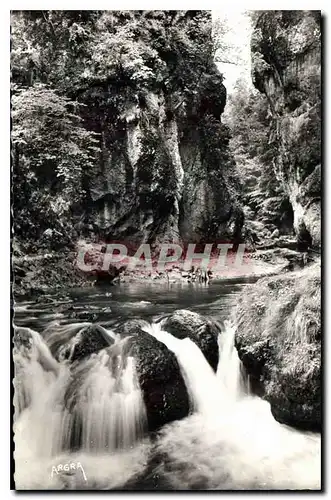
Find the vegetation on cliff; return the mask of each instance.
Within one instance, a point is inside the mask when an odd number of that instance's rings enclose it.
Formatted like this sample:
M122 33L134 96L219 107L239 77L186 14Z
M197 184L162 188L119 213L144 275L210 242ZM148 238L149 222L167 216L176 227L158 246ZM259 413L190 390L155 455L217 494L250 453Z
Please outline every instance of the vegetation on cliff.
M169 223L175 236L181 192L181 160L174 157L181 138L199 123L201 149L195 153L201 162L218 171L226 169L226 162L232 164L226 153L228 131L218 123L225 104L225 87L214 63L210 13L201 11L25 11L12 13L12 89L14 229L17 238L39 241L48 227L63 235L63 246L81 235L85 236L93 230L100 233L105 229L121 236L136 232L139 238L156 238L159 233L169 235ZM141 219L152 209L154 218L151 228L147 229ZM146 212L135 220L134 213Z
M281 184L277 179L273 163L273 159L275 152L274 144L270 142L270 133L272 126L272 119L267 98L257 90L253 88L244 80L238 80L235 87L234 91L229 98L228 103L227 119L231 132L230 148L235 158L238 185L245 216L246 238L253 234L262 242L276 231L281 235L291 235L293 228L293 212L288 195Z
M261 11L256 18L251 42L253 82L258 90L264 94L268 102L271 116L269 143L274 148L272 161L276 179L288 197L293 210L293 227L299 241L309 246L320 247L320 191L313 190L303 204L300 195L301 184L318 168L321 160L321 11Z
M321 32L319 11L254 11L251 15L252 24L251 47L251 63L253 87L246 80L240 79L228 101L227 121L232 132L230 146L235 157L242 202L244 206L246 234L255 233L262 241L270 235L295 235L302 249L320 245L320 163L321 159L320 136L321 113L320 100ZM310 179L315 179L313 188Z
M270 402L273 415L279 422L315 430L320 428L321 420L321 277L320 264L315 264L307 269L270 278L263 278L240 297L235 316L237 323L236 345L239 356L251 377L254 389Z

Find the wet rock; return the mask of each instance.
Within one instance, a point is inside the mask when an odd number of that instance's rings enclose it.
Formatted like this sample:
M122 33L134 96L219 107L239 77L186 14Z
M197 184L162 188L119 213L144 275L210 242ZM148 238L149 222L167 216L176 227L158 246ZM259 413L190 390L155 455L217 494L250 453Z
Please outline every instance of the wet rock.
M128 338L125 349L127 354L133 356L135 359L140 385L143 392L147 413L149 431L154 431L166 423L183 418L188 415L190 407L189 400L185 384L175 355L163 344L147 333L137 327L135 330L132 322L128 328L132 336Z
M87 327L80 331L78 335L75 338L73 351L71 357L72 362L79 360L88 356L93 353L97 352L106 347L108 347L114 343L114 339L108 335L105 329L99 325L92 325Z
M20 327L15 327L14 330L13 341L14 345L14 349L19 349L17 350L24 349L31 349L33 342L32 330L30 328Z
M270 402L273 415L280 422L310 430L319 430L321 425L321 340L320 293L321 281L319 264L315 264L302 270L273 277L263 278L244 292L240 297L236 312L237 330L235 341L239 356L251 377L255 391Z
M126 321L116 328L116 333L120 335L121 339L129 336L133 336L140 333L140 331L146 329L146 327L149 327L149 323L147 321L140 319L134 318L136 319L128 320Z
M217 341L220 331L219 327L199 314L188 310L178 310L168 317L162 322L162 328L173 335L177 338L182 339L187 337L197 344L211 366L216 372L219 357L218 350L218 343Z
M62 325L56 324L52 325L44 332L44 336L54 357L59 361L69 360L72 362L80 360L113 344L114 340L102 326L96 324L80 323L70 325Z

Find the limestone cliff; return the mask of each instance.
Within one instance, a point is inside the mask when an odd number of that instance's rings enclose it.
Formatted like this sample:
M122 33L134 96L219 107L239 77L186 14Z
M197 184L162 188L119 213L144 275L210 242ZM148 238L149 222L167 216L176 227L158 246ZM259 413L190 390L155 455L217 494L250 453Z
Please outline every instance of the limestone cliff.
M177 30L187 31L187 41L178 49L173 39L172 28L168 28L167 43L171 43L171 54L157 46L158 66L153 62L153 82L148 84L132 82L132 77L119 81L94 84L80 95L80 100L86 104L84 120L87 125L101 135L101 160L87 180L87 190L91 199L88 205L88 219L97 233L108 239L128 239L135 241L174 241L239 240L243 221L242 211L236 199L235 184L232 177L234 162L228 150L229 134L228 128L220 122L226 101L226 90L222 82L222 77L212 59L211 20L209 13L196 11L184 13L176 12ZM151 21L145 16L143 38L150 34L149 47L155 47L158 40L154 33L157 13L152 13ZM163 14L161 27L163 36L170 14ZM194 33L190 31L190 23L194 23ZM202 24L209 27L201 33ZM136 23L142 22L139 16Z
M272 125L269 141L274 150L273 164L277 179L287 194L293 209L294 219L294 230L299 241L315 246L320 246L320 220L321 202L320 171L321 153L320 149L321 119L320 71L321 67L321 17L319 11L262 11L257 18L251 41L252 59L252 75L255 86L267 96L272 116Z
M12 63L14 91L16 181L18 215L23 214L15 232L27 236L26 221L31 221L28 231L37 241L48 228L56 229L62 238L61 245L81 239L126 239L134 242L229 240L239 240L242 223L242 213L237 201L233 171L234 162L228 151L229 131L220 121L227 97L223 79L214 62L211 13L207 11L31 11L14 13L12 23L13 40ZM23 159L27 159L33 175L32 197L26 188L27 180ZM37 195L44 200L46 210L40 210L40 199L25 212ZM22 190L27 198L21 202Z

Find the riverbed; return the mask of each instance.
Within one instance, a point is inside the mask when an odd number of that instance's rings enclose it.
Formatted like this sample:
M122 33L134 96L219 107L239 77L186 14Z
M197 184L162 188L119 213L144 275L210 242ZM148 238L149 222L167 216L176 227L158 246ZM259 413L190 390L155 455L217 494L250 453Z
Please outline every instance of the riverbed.
M59 294L49 294L34 301L23 301L16 305L14 321L17 326L29 327L40 334L54 321L62 325L72 325L82 322L100 324L109 331L114 331L123 320L136 318L148 321L148 331L176 354L196 411L184 419L168 424L152 435L136 433L136 441L125 449L91 450L87 448L70 452L54 453L48 443L58 432L57 408L53 397L60 398L68 375L66 367L56 376L46 373L31 363L27 375L35 389L36 401L23 411L15 423L16 489L83 489L154 490L158 491L185 490L320 489L320 435L298 431L274 421L268 403L251 394L233 344L235 328L232 322L232 314L239 295L256 277L226 280L207 284L180 284L134 283L104 288L71 289ZM215 375L200 350L188 339L180 340L161 330L159 319L178 309L189 309L222 324L219 367ZM136 413L143 420L143 412L137 402L137 393L132 392ZM126 379L135 380L134 370L126 372ZM127 411L131 400L125 400L123 411ZM100 390L105 382L100 381Z

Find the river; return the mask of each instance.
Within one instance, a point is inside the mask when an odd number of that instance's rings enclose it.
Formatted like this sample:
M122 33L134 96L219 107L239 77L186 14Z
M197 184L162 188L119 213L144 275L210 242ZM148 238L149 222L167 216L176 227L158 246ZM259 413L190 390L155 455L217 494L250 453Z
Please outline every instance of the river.
M85 410L88 436L82 449L63 452L57 445L70 424L60 407L69 374L69 368L63 363L56 370L46 369L34 360L19 359L25 366L25 383L32 394L30 403L15 420L15 481L17 489L77 489L154 490L158 491L185 490L320 489L320 435L296 430L276 422L271 415L269 404L250 393L248 378L244 374L234 346L235 328L232 321L232 312L240 292L255 278L210 283L206 285L139 283L125 284L115 287L71 290L43 297L36 302L29 301L17 303L14 319L15 325L32 329L35 342L50 366L55 363L47 347L47 339L39 336L50 323L56 321L61 325L74 325L81 322L97 322L110 332L124 319L139 318L148 321L146 331L163 343L176 355L194 410L187 418L166 425L151 436L143 432L146 417L133 363L127 365L121 376L120 388L113 392L112 384L119 381L105 375L103 358L99 357L89 377L91 384L87 403L92 402L92 410L88 403ZM189 309L223 324L223 333L219 337L220 358L217 373L213 371L197 346L187 338L180 340L163 330L159 318L170 314L177 309ZM116 433L122 433L125 446L118 450L112 441ZM100 444L92 450L88 445L91 437ZM107 450L103 445L107 441Z

